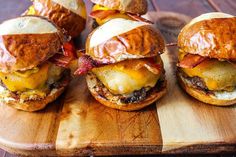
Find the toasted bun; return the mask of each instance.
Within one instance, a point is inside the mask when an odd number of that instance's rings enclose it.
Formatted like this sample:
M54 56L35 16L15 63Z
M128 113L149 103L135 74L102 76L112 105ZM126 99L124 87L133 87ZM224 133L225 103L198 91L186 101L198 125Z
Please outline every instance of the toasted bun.
M86 22L86 8L84 3L83 0L34 0L33 5L33 7L32 5L34 11L31 14L30 10L32 9L31 7L27 13L26 11L26 14L37 15L46 17L51 20L61 28L65 29L68 34L73 37L77 36L84 30Z
M18 99L16 99L12 97L8 97L2 96L4 97L3 99L2 97L0 102L5 105L7 105L20 110L31 112L40 110L44 108L50 103L57 99L63 92L67 85L68 85L70 77L65 75L59 83L58 81L59 87L55 88L53 88L47 96L43 99L37 100L33 100L22 102ZM1 98L1 94L0 96Z
M86 43L86 53L91 56L95 60L105 63L113 63L128 59L140 58L151 57L156 56L160 54L164 51L164 42L163 38L158 30L152 27L146 23L135 21L120 18L112 19L103 25L94 30L88 37Z
M52 23L41 17L29 16L20 17L10 20L3 22L0 26L0 71L4 72L8 72L20 70L25 70L30 69L38 65L46 60L50 57L57 53L61 47L64 38L62 32L55 26Z
M146 0L91 0L93 3L101 5L109 8L114 10L118 10L135 14L141 14L141 15L146 13L147 11L148 5Z
M108 107L126 111L132 111L141 109L149 105L150 105L162 97L167 91L166 84L166 80L159 85L160 86L158 90L154 90L150 93L148 97L141 101L136 103L123 103L121 102L119 97L114 95L111 93L104 87L99 86L99 85L101 82L97 79L95 74L91 73L89 73L86 77L88 88L95 99L102 104ZM108 93L104 93L105 90ZM102 91L101 93L97 91ZM103 89L98 89L98 88L102 88Z
M207 93L204 91L200 89L195 88L190 85L184 77L182 77L181 72L178 71L177 74L177 76L179 83L184 90L190 95L200 101L209 104L219 106L225 106L234 105L236 102L236 90L232 92L226 92L223 94L215 94L218 96L216 96L212 94Z
M236 17L228 14L222 13L210 13L204 14L194 19L182 29L178 37L178 45L182 51L203 56L224 60L236 60L236 34L235 36L236 28Z

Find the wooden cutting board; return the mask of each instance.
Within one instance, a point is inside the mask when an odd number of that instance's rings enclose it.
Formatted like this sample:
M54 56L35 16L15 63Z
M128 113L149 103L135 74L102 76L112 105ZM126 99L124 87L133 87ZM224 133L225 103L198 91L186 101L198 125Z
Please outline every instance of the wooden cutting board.
M124 112L108 108L95 101L88 91L84 77L74 79L65 93L55 102L51 104L44 110L34 113L29 113L13 109L3 104L0 105L0 147L12 153L24 155L65 155L110 155L115 154L119 155L126 154L150 154L173 153L205 153L236 152L236 106L228 107L216 107L201 103L185 94L179 87L176 81L175 70L177 48L173 47L167 49L165 54L161 55L165 64L166 74L168 82L168 94L156 103L140 111L132 112ZM168 42L176 41L179 30L191 19L187 16L168 12L160 12L157 17L156 13L148 13L147 17L155 22L155 26L160 29Z

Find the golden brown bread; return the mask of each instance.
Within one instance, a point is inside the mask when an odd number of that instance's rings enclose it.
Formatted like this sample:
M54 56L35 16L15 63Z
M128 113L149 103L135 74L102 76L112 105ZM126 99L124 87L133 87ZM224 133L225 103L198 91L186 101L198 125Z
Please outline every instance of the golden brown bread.
M15 20L15 22L13 18L13 23L19 23L19 25L25 25L25 27L16 28L15 30L11 30L11 32L6 32L10 34L3 34L4 32L0 35L1 42L0 47L0 67L2 72L8 72L20 70L26 70L35 67L49 58L59 51L63 42L63 36L62 32L55 27L56 32L48 32L50 33L42 32L34 32L41 28L29 30L31 28L26 23L32 22L32 25L34 25L34 22L40 23L43 19L40 17L27 16L29 17L20 17ZM0 25L1 28L3 29L12 23L7 22ZM28 34L24 34L27 30ZM33 21L32 18L36 18Z
M109 8L115 10L119 10L125 12L127 12L135 14L141 14L141 15L146 13L148 8L147 1L145 0L91 0L93 3L101 5Z
M222 60L236 60L236 34L235 36L236 28L236 17L229 17L227 14L219 13L216 14L222 16L222 18L212 17L215 13L210 13L212 14L207 14L208 17L202 20L200 20L194 21L185 26L180 33L178 37L178 45L181 50L188 53L195 54L212 58L214 58Z
M184 90L190 95L200 101L209 104L219 106L225 106L234 105L236 102L236 97L233 99L220 99L213 95L214 94L207 93L204 91L200 89L195 88L189 85L185 79L185 78L181 76L181 72L178 71L177 74L178 81L180 85L183 89Z
M33 6L34 11L31 14L28 10L28 14L26 11L26 14L37 15L46 17L51 20L58 26L61 28L65 29L70 36L75 37L77 36L84 30L86 22L86 10L84 2L80 0L74 0L69 3L69 6L73 4L75 9L71 10L66 8L58 3L55 2L59 0L36 0L33 2ZM65 3L67 1L60 1L61 3Z
M1 99L1 95L0 95L1 103L5 105L7 105L20 110L31 112L40 110L46 107L47 105L48 104L54 101L62 94L69 82L70 77L65 75L59 83L59 87L51 89L50 93L43 99L37 100L31 100L23 102L19 102L21 101L18 99L10 98L9 100L2 98Z
M100 31L103 30L103 27L99 27L92 32L88 37L86 43L86 51L87 55L91 56L93 59L104 63L114 63L128 59L138 58L153 57L163 53L165 47L163 38L158 30L157 30L149 25L142 25L130 30L127 32L121 32L121 34L115 35L107 40L105 40L105 41L95 45L96 46L91 46L91 38L96 35L94 35L96 31ZM104 25L108 25L114 21L122 22L123 23L128 21L129 22L130 20L123 20L117 21L120 19L112 19ZM104 38L100 35L98 35L100 39ZM113 27L121 27L117 25ZM104 35L104 32L99 33ZM122 23L121 26L123 26ZM110 33L111 35L111 30Z
M100 83L95 74L91 73L89 73L86 77L87 84L88 88L95 99L102 104L108 107L110 107L116 109L127 111L132 111L141 109L149 105L150 105L162 97L164 96L167 91L166 84L167 84L166 80L165 80L158 85L159 87L159 89L157 90L153 90L145 99L140 101L136 103L122 103L119 97L110 93L106 87L102 87L98 85ZM102 93L105 91L107 91L107 93ZM103 88L101 89L96 89L98 88ZM102 91L101 93L98 91Z

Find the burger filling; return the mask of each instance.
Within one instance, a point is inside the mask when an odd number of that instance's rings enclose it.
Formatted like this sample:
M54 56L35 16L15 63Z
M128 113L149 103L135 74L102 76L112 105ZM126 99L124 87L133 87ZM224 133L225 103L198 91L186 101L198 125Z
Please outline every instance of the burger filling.
M107 65L102 67L94 68L92 70L93 74L95 74L97 78L108 91L113 95L119 95L127 98L134 95L138 96L140 99L144 99L146 95L146 93L154 87L155 87L158 81L161 77L163 72L162 62L160 57L158 57L156 61L151 63L149 59L144 59L128 60L124 61L114 64ZM124 99L124 101L133 102L133 101L126 99Z
M131 17L127 15L123 12L117 11L118 10L113 10L104 6L102 6L98 4L97 4L93 6L91 15L93 16L93 15L97 18L95 18L97 23L99 24L97 25L101 25L112 19L117 18L132 19Z
M214 91L221 92L226 91L231 92L235 90L236 86L236 69L234 65L229 62L225 61L220 61L216 59L211 59L207 58L195 66L193 67L181 67L181 70L184 74L185 78L187 78L191 83L194 86L207 91ZM179 59L180 57L180 64L184 59L184 55L180 54ZM192 64L197 60L192 60Z
M59 81L62 76L64 69L53 64L48 62L46 62L38 67L25 71L18 71L10 73L4 73L0 72L0 77L2 85L2 87L0 91L2 97L13 97L19 99L23 101L32 100L36 100L45 98L51 91L50 87L58 81Z

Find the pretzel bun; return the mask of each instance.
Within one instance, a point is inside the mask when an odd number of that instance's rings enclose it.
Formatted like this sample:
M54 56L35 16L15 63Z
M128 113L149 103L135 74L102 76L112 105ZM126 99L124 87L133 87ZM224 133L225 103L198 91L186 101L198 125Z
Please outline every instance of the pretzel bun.
M163 53L165 47L163 38L158 30L154 28L150 25L146 23L119 18L113 19L103 25L94 30L88 37L86 43L86 53L95 60L105 63L114 63L122 61L128 59L134 59L149 57L153 57Z
M146 13L147 11L148 5L146 0L91 0L93 3L101 5L114 10L121 10L119 11L127 12L135 14L141 14L141 15Z
M66 31L70 36L75 37L77 36L84 30L86 22L86 8L84 3L83 0L33 0L33 4L25 14L32 15L37 15L46 17L51 20L58 26Z
M219 106L227 106L232 105L236 103L236 90L229 92L225 91L220 93L220 92L213 91L213 93L208 93L203 90L195 88L191 86L191 83L187 83L189 82L183 77L182 78L181 72L178 72L177 75L178 81L182 88L190 95L200 101L205 103L214 105Z
M57 86L53 87L55 88L50 89L50 91L45 98L40 99L36 100L32 99L33 100L23 100L18 98L18 99L12 96L5 94L8 92L4 92L4 90L8 90L1 87L0 88L0 103L10 106L19 110L28 111L26 112L31 112L40 110L44 108L50 103L54 101L62 94L66 87L69 83L70 77L69 75L65 75L67 76L63 76L57 83Z
M134 103L124 103L122 102L120 97L112 94L109 91L106 87L100 85L98 85L102 83L95 77L97 76L92 73L89 73L86 77L87 85L91 93L96 100L102 104L108 107L121 110L127 111L131 111L138 110L150 105L159 99L164 96L167 91L166 84L167 84L166 80L165 80L157 85L159 87L154 87L153 89L144 100Z
M61 47L63 40L63 34L55 25L44 18L35 16L23 16L25 17L20 17L3 22L0 26L0 67L1 71L6 73L14 71L21 71L30 69L35 67L49 58L58 52Z
M231 60L236 61L236 34L235 36L236 28L236 17L228 14L217 12L207 13L195 18L188 24L182 29L178 37L178 45L180 49L184 52L190 53L211 58L215 58L221 60Z

